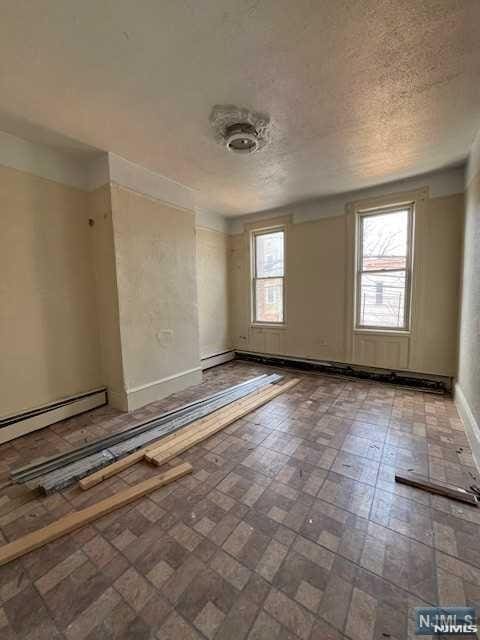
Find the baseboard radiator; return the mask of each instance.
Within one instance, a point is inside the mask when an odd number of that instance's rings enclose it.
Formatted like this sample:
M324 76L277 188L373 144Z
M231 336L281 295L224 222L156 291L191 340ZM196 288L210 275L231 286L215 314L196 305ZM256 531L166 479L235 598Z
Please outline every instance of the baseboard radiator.
M235 351L231 350L218 353L207 356L201 358L201 367L203 371L207 369L218 365L223 364L234 359L235 357Z
M50 404L21 413L0 419L0 444L4 443L73 416L103 405L107 404L107 391L105 387L71 397L65 398Z

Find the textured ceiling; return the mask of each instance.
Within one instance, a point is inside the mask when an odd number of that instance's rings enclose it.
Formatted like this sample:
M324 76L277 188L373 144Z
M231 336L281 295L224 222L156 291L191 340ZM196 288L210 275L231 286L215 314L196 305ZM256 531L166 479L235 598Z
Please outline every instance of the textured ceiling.
M202 192L208 205L227 214L245 214L319 196L348 191L440 168L464 159L480 121L480 1L474 0L175 0L46 0L3 2L0 23L0 129L30 138L38 126L43 141L49 141L50 130L89 146L110 151ZM234 104L270 114L272 121L272 141L266 149L250 156L232 155L215 142L209 126L209 112L214 104ZM61 139L52 134L52 145Z

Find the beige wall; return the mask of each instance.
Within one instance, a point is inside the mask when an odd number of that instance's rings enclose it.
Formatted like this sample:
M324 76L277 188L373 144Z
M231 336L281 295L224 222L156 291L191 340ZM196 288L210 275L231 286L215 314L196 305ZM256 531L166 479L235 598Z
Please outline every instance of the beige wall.
M198 304L200 352L201 358L209 357L231 349L229 318L228 266L229 248L229 236L222 232L200 227L196 228L196 259Z
M95 289L94 293L97 308L101 366L103 383L108 387L109 401L113 406L126 409L125 387L124 382L119 317L117 281L110 185L104 185L89 194L89 206L90 216L94 223L90 231L92 263L94 268L95 278Z
M470 158L466 196L466 213L464 243L461 312L459 362L459 367L457 391L457 401L469 435L477 464L480 469L480 131L475 141Z
M428 199L423 190L412 195L419 198L416 210L416 269L417 275L413 304L416 313L410 336L393 336L389 334L357 333L353 331L353 287L354 257L353 209L346 215L340 211L338 216L320 218L311 222L291 224L289 215L248 224L244 233L232 236L232 257L230 268L232 303L232 336L236 348L259 352L401 369L452 376L456 371L457 319L461 242L463 223L463 194ZM282 223L286 225L287 240L286 263L286 326L282 328L253 327L250 322L250 281L249 234L252 228L262 228ZM398 195L393 194L368 202L384 204Z
M82 191L0 165L0 207L1 215L0 250L1 272L0 297L0 351L1 355L0 404L2 416L13 414L98 387L102 384L100 368L94 293L94 276L90 257L87 195Z
M111 189L120 328L124 382L128 403L128 409L132 409L201 380L199 347L194 216L192 212L171 207L161 202L113 184Z

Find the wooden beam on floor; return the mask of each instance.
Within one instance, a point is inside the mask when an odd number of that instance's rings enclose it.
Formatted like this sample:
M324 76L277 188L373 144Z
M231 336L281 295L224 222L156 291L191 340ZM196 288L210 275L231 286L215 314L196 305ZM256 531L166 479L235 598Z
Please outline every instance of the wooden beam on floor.
M227 412L231 406L235 405L236 408L242 407L249 403L256 398L263 397L267 391L269 391L274 387L268 386L268 387L253 391L244 398L238 400L231 404L208 415L203 418L197 420L178 431L163 437L159 441L155 442L132 453L87 476L79 481L79 485L83 490L87 490L107 479L123 471L144 459L146 454L150 451L160 446L166 445L181 434L184 436L195 432L204 425L208 424L222 416Z
M478 499L476 495L462 488L431 481L428 479L406 472L395 472L395 481L400 483L420 489L434 494L439 495L476 506L478 506Z
M145 457L147 461L159 466L166 463L197 444L211 437L224 428L288 390L294 387L299 381L299 379L294 379L281 385L275 385L270 392L263 397L251 402L249 406L236 411L232 409L230 414L225 416L209 425L205 426L194 433L187 436L180 436L166 445L161 445L157 448L146 453Z
M184 476L193 470L190 464L184 463L124 490L89 507L68 514L46 526L0 547L0 566L5 564L49 543L77 529L82 527L103 516L108 514L117 509L126 505L151 492Z

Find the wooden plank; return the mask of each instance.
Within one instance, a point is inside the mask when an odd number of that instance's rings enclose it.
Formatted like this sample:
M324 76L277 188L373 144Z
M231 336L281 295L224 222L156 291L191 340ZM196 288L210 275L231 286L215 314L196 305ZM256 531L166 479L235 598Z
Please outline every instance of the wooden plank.
M82 527L103 516L165 485L178 479L191 472L192 468L190 464L183 463L165 472L122 491L91 506L68 514L46 526L22 537L17 540L0 547L0 566L5 564L53 541L77 529Z
M227 417L238 414L248 407L260 406L257 404L261 400L265 402L272 397L273 390L277 387L270 387L260 393L255 393L224 408L211 414L206 418L197 421L173 434L169 438L162 439L161 441L149 446L144 450L147 455L154 450L156 453L170 448L174 442L176 444L181 441L206 429ZM251 407L248 412L252 411Z
M87 490L105 480L119 473L142 460L149 451L161 446L162 447L168 448L172 442L180 436L185 437L196 432L202 427L207 424L211 424L220 417L228 414L234 409L232 407L238 408L250 403L253 399L264 396L266 392L273 388L270 384L266 389L255 390L250 394L243 398L196 421L176 432L160 439L161 440L142 448L123 458L87 476L79 481L79 485L83 490Z
M478 499L476 495L462 488L431 481L427 479L404 471L395 473L395 481L404 484L436 494L473 505L478 506Z
M85 477L79 481L79 485L84 491L117 474L143 459L146 452L142 449L137 451L136 451L129 455Z
M207 439L230 424L234 422L255 409L265 404L282 393L290 389L298 383L300 379L294 379L284 384L277 385L268 396L259 399L250 406L223 419L214 424L200 430L196 433L173 443L168 449L154 450L146 453L145 458L150 462L159 466L165 463L179 455L195 445Z

